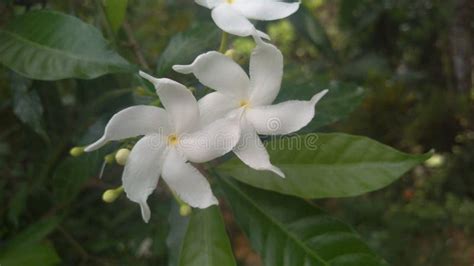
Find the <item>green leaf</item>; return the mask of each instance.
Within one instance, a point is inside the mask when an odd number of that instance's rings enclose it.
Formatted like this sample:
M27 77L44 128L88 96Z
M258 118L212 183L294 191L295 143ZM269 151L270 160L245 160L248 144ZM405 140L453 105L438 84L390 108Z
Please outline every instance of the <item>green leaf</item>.
M292 16L290 19L295 27L298 33L310 40L323 56L333 61L338 61L338 56L332 45L328 35L324 27L314 15L306 8L301 8L298 13L298 15Z
M96 28L79 20L78 18L61 13L49 11L32 11L15 18L4 30L0 30L0 63L29 78L41 80L56 80L70 78L92 79L110 73L131 71L135 69L123 58L109 48L107 42Z
M48 266L59 265L57 264L61 261L57 253L53 247L49 244L45 243L37 243L23 246L19 249L13 249L4 254L0 255L0 265L11 266L37 265Z
M44 218L35 223L31 225L20 233L13 239L8 242L8 249L16 248L25 245L30 245L39 242L55 229L60 223L60 218L52 216L52 217Z
M32 84L31 80L24 78L16 74L12 74L11 83L11 92L13 96L13 110L15 114L21 121L32 129L45 140L49 141L45 128L44 122L43 115L44 110L40 98L35 90L28 91Z
M356 109L362 102L365 96L365 90L361 87L341 82L321 80L316 79L312 80L302 79L298 77L286 78L279 96L276 101L279 102L296 99L301 100L308 100L315 94L325 89L330 90L316 106L316 116L304 130L311 132L322 127L332 124L346 117Z
M10 266L37 265L57 265L60 259L53 247L47 243L40 242L59 225L60 219L56 217L49 217L41 220L31 225L11 240L7 242L6 248L0 252L0 265Z
M118 30L121 26L125 18L128 1L129 0L106 0L104 4L105 6L105 11L106 15L111 27L114 32L117 32Z
M166 239L166 243L168 252L168 266L177 266L179 261L180 249L182 245L186 232L189 222L189 217L184 217L180 215L179 211L180 207L176 201L173 201L171 207L168 218L169 226L169 230L168 235Z
M21 215L25 210L27 202L29 192L29 187L27 183L23 182L19 184L18 183L18 187L15 191L11 198L9 203L8 212L7 216L9 221L16 227L19 225L19 219Z
M184 240L179 261L179 265L186 266L190 266L194 265L198 266L205 265L207 266L236 265L230 244L218 206L213 206L206 209L194 209L191 216Z
M189 64L200 54L210 49L215 50L219 44L219 37L220 31L214 24L200 24L185 32L176 34L171 40L159 58L157 64L157 76L163 76L169 72L174 64Z
M102 164L105 153L102 148L102 150L86 154L79 157L70 157L64 160L57 168L54 173L52 178L53 192L56 202L67 202L75 198L82 189L85 182L93 176L98 176L99 174L100 165Z
M338 220L330 216L309 202L296 198L261 190L244 185L234 181L228 177L221 177L217 179L221 189L233 211L235 219L248 237L253 247L260 255L265 265L272 266L315 265L354 266L366 266L387 265L384 261L376 256L370 249L350 227Z
M226 162L217 168L220 172L234 176L238 180L256 187L305 198L345 197L359 195L385 187L397 179L413 167L429 158L432 154L414 155L406 154L368 138L338 133L330 134L310 134L302 136L292 136L275 140L266 144L272 163L278 167L286 174L286 178L281 178L270 172L253 170L236 159Z

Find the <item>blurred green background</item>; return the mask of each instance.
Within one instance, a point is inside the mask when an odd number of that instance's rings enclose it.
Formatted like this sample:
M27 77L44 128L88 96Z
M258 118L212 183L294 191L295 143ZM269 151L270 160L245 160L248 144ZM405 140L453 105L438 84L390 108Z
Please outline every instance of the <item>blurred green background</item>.
M337 80L365 88L365 93L360 105L344 120L325 127L323 131L338 131L367 136L406 152L419 153L434 148L437 155L387 188L360 197L315 201L328 211L352 225L374 249L392 265L472 265L474 261L474 98L473 82L474 41L474 2L467 0L303 0L302 8L287 20L257 24L258 28L266 30L285 56L285 77L283 90L292 90L292 86ZM51 82L26 80L0 65L0 249L14 246L8 255L14 265L174 265L187 218L179 216L176 204L162 185L149 201L153 215L149 225L142 222L137 205L122 197L112 204L105 204L100 197L105 190L119 186L122 167L112 164L105 167L103 178L99 179L103 156L115 148L75 158L69 156L68 152L71 147L88 143L101 134L108 118L116 111L131 105L150 102L138 78L132 80L119 74L109 75L93 80L66 80ZM210 44L209 49L218 49L220 33L210 19L210 12L188 0L119 0L127 6L124 20L116 11L107 9L107 1L75 0L27 1L1 0L0 5L0 27L4 27L14 15L42 8L57 10L76 16L100 29L116 50L145 70L156 69L159 75L191 82L191 77L179 76L169 70L170 64L191 62L196 54L184 52L194 45ZM235 256L241 265L261 265L260 260L236 225L227 207L223 205L224 217L230 233ZM231 39L235 58L245 66L254 43L250 38ZM162 54L171 55L170 49L175 49L174 63L162 58Z

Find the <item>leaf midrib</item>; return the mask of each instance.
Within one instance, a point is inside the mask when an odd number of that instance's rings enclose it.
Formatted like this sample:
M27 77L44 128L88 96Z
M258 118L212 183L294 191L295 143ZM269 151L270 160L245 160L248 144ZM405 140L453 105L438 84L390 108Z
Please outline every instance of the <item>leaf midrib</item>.
M48 52L55 54L60 54L64 55L69 58L76 60L87 62L100 63L104 65L104 60L97 60L97 59L85 56L76 56L76 55L72 53L68 53L62 50L52 48L38 43L23 37L20 35L10 31L4 30L0 30L0 33L8 34L9 35L21 42L25 42L37 47L38 49L47 51ZM105 61L108 64L113 63L110 61Z
M237 187L235 185L228 181L224 177L220 177L222 181L226 183L228 186L232 188L237 192L251 205L272 223L276 225L278 229L280 229L284 234L288 235L288 238L293 240L298 246L316 259L324 264L329 266L329 264L319 256L312 250L309 248L301 241L276 220L267 214L244 193Z

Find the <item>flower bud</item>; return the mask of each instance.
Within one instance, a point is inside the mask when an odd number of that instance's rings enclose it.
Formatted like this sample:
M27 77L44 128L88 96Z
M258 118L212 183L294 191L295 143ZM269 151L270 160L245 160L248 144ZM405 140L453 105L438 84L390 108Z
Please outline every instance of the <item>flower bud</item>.
M104 161L108 164L110 164L114 163L115 159L114 154L109 154L104 157Z
M110 189L105 191L102 196L103 201L107 203L112 203L121 195L124 190L122 186L115 189Z
M442 155L438 154L434 154L433 156L426 161L425 160L425 164L427 167L434 168L442 166L444 162L444 157Z
M125 148L121 148L123 149L118 150L116 154L115 155L115 159L118 164L123 166L125 165L127 160L130 153L130 150Z
M192 211L191 207L190 206L186 204L182 204L179 209L179 212L181 216L185 217L190 215Z
M140 96L146 96L147 94L146 88L140 86L135 88L135 93Z
M83 154L84 152L84 148L82 147L73 147L70 151L70 155L74 157L77 157Z
M230 49L226 51L224 55L232 59L234 59L235 54L235 50L234 49Z

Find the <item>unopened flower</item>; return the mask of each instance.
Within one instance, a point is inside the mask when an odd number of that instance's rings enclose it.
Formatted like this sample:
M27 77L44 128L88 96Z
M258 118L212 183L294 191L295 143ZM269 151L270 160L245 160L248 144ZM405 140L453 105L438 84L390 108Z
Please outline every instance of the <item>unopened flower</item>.
M196 3L207 8L212 9L212 17L217 26L226 32L240 36L247 36L254 35L257 31L249 19L256 20L261 20L268 21L280 19L287 17L297 11L299 7L300 2L288 3L277 0L195 0ZM267 34L260 32L257 33L262 37L268 38Z
M258 170L270 170L284 178L284 173L278 168L272 165L267 152L257 134L270 135L282 135L294 132L307 125L313 118L315 114L315 104L327 93L327 89L316 94L308 101L288 101L271 105L279 93L283 72L283 57L280 51L273 45L263 42L260 38L256 37L257 46L252 53L250 60L250 79L239 65L223 54L214 51L199 55L191 65L176 65L172 68L178 72L186 74L192 73L198 78L200 82L216 91L205 96L199 101L202 123L206 124L211 122L225 114L237 111L243 112L241 122L241 139L233 150L236 155L247 165Z
M103 146L106 142L145 135L135 145L127 158L122 178L123 186L128 198L140 205L143 219L148 223L150 216L150 211L147 201L148 196L155 190L160 174L168 185L181 199L192 207L205 208L218 203L212 192L207 180L190 162L202 163L223 155L231 150L239 140L240 130L237 121L238 117L218 120L199 130L199 111L197 101L189 90L181 84L169 79L158 79L140 71L140 75L155 85L156 91L165 109L152 106L134 106L121 111L114 115L106 126L104 135L97 141L85 148L87 152L95 150Z

